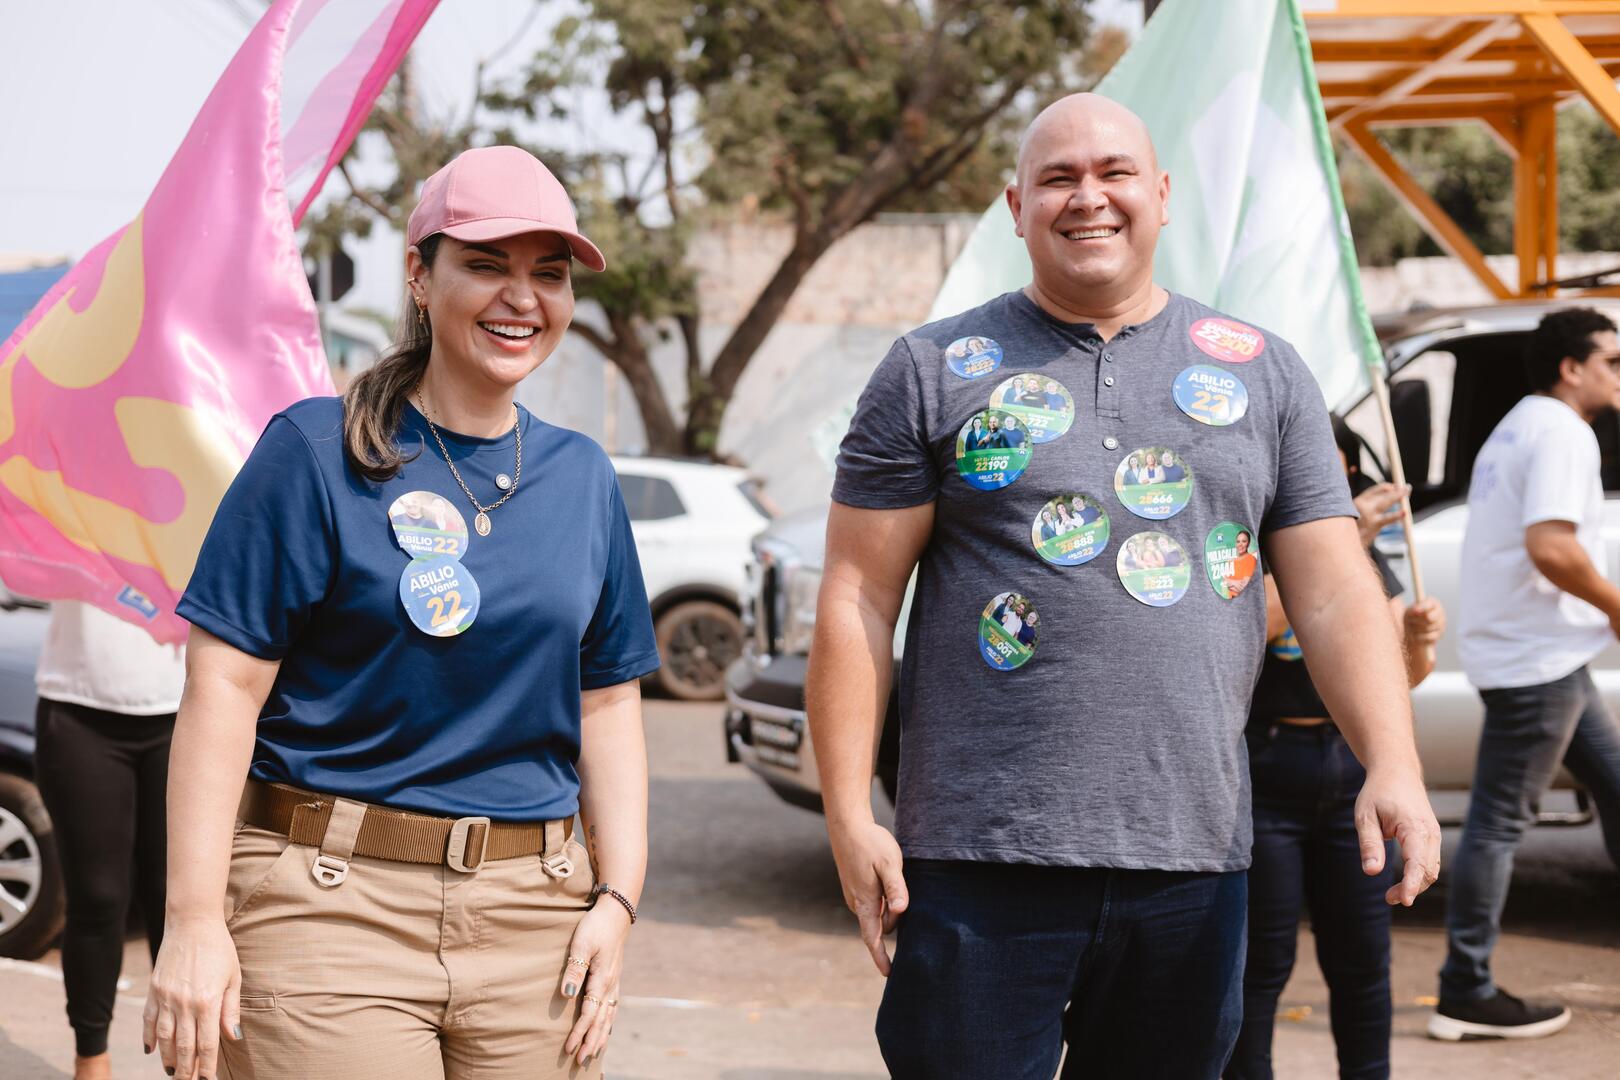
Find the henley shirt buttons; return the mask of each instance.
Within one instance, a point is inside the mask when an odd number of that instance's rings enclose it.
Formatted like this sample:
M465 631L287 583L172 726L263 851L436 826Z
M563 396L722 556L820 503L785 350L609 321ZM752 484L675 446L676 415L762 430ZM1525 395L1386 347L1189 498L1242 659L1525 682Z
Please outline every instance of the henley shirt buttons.
M1115 381L1113 377L1109 376L1104 378L1104 385L1108 387L1113 387Z
M1102 354L1102 359L1106 362L1111 363L1113 359L1111 354L1106 352Z
M1109 435L1103 441L1104 448L1111 451L1118 449L1119 442L1116 437Z

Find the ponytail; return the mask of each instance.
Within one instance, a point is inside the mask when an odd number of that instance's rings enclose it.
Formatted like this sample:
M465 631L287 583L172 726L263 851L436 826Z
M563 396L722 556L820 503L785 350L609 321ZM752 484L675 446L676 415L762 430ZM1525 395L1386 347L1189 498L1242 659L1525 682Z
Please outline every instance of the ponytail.
M400 450L397 440L409 394L424 376L431 350L431 325L423 312L420 317L412 295L407 291L393 346L377 363L351 380L343 398L345 453L351 465L366 479L379 483L393 478L409 458ZM433 234L416 245L425 266L431 267L443 234Z

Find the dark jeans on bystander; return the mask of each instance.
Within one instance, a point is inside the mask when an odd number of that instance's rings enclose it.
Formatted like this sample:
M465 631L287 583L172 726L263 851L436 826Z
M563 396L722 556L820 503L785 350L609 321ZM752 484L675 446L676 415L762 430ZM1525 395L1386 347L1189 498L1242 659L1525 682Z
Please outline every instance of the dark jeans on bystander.
M1240 1037L1225 1075L1231 1080L1271 1080L1274 1024L1279 999L1294 967L1301 910L1308 909L1318 961L1330 993L1330 1020L1338 1055L1339 1075L1346 1080L1382 1080L1390 1075L1391 998L1390 987L1390 910L1383 896L1394 881L1395 846L1387 844L1385 870L1373 877L1362 872L1353 808L1366 774L1340 733L1333 725L1302 726L1279 723L1248 736L1254 817L1253 861L1249 874L1249 943L1243 990L1244 1012Z
M1496 993L1490 965L1511 880L1515 848L1538 814L1541 797L1553 780L1561 762L1588 791L1597 809L1609 855L1620 867L1620 726L1604 702L1585 666L1560 680L1528 687L1484 690L1485 718L1463 836L1448 872L1447 925L1449 952L1440 976L1441 998L1457 1002L1481 1000Z
M1212 1079L1218 1076L1237 1034L1244 941L1245 874L1077 868L907 859L904 868L911 903L899 923L894 965L877 1019L879 1045L893 1077L907 1080L1052 1080L1064 1051L1062 1078Z
M66 924L63 936L62 959L68 1015L80 1057L105 1053L124 947L124 934L131 895L137 895L145 918L150 951L155 960L164 922L166 852L165 795L169 748L175 715L129 716L42 698L37 705L35 777L53 824L66 893Z

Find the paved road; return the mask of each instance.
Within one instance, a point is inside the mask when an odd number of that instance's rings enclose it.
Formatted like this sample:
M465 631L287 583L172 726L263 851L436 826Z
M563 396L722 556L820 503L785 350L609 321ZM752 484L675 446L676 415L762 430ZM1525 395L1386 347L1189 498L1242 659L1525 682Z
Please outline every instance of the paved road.
M718 708L653 701L646 715L653 763L652 872L645 917L635 929L625 982L625 1006L607 1060L609 1075L621 1080L865 1080L885 1076L870 1026L882 987L843 907L820 818L784 805L740 768L724 764ZM1497 968L1504 983L1517 992L1559 995L1577 1008L1574 1023L1556 1039L1521 1045L1432 1043L1421 1034L1444 942L1439 930L1444 897L1431 892L1415 910L1396 913L1396 1076L1594 1080L1620 1075L1620 877L1608 864L1595 827L1538 833L1522 854ZM40 965L0 965L0 1078L24 1080L70 1075L71 1053L54 956ZM1313 1078L1335 1076L1324 989L1303 933L1299 968L1285 994L1277 1047L1280 1077ZM162 1071L139 1057L138 1021L147 968L141 944L132 941L113 1039L122 1077L161 1078ZM1448 855L1457 837L1448 829Z

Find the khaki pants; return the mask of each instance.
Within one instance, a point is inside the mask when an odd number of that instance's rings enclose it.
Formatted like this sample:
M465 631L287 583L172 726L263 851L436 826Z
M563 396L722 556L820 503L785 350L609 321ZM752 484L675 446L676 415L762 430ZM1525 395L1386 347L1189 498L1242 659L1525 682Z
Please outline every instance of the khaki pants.
M593 884L588 858L576 842L567 841L575 872L562 880L547 875L539 854L486 863L473 874L439 866L354 857L341 884L328 889L311 878L317 849L239 822L235 836L226 899L227 923L241 962L241 1043L221 1040L222 1076L234 1080L464 1080L470 1078L601 1077L601 1058L580 1069L561 1050L583 999L563 999L559 990L571 936L588 905Z

